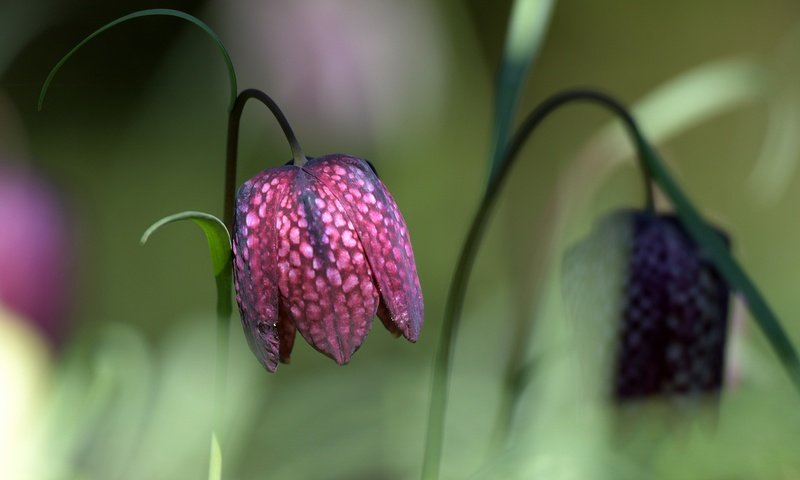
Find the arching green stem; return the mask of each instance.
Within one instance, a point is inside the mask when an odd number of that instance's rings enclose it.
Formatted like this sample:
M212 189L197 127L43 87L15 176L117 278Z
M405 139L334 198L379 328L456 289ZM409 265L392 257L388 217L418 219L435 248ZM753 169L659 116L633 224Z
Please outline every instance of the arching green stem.
M172 16L189 22L200 28L213 39L219 48L226 63L230 84L230 100L229 109L232 109L238 88L235 71L230 56L218 35L205 23L193 16L181 11L170 9L148 9L131 13L115 20L103 26L85 38L68 52L53 68L47 77L41 89L38 101L38 111L42 110L45 97L50 85L56 74L69 58L74 54L84 45L100 34L117 25L133 19L151 16Z
M226 156L225 190L224 195L224 222L229 231L233 231L234 207L236 188L236 178L240 122L244 107L249 99L256 99L268 107L278 122L291 147L294 164L300 167L306 163L306 157L287 119L274 100L265 93L256 89L246 89L237 96L229 113Z
M516 157L532 131L551 113L562 105L578 101L597 103L615 113L624 123L636 146L645 181L648 209L653 210L653 196L650 178L656 181L674 204L677 214L695 241L708 251L710 258L732 288L739 290L746 297L750 308L796 386L800 389L800 363L795 350L776 318L756 288L731 256L722 242L706 224L672 178L655 152L645 140L635 121L625 107L611 96L591 90L570 90L553 96L546 100L527 117L506 148L496 174L490 182L471 225L460 255L449 291L433 373L431 399L422 476L425 480L437 479L439 474L453 344L457 332L470 271L491 210Z

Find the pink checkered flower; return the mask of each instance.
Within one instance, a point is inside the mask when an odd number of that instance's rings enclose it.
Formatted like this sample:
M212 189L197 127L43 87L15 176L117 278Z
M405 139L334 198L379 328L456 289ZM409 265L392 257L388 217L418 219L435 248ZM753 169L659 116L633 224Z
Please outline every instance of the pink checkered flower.
M341 364L348 363L367 335L376 314L391 333L416 342L423 322L423 300L406 224L395 202L368 162L354 157L336 154L307 160L302 166L291 165L265 170L243 184L237 195L233 243L235 287L243 325L250 347L267 370L275 372L278 362L288 362L297 330L316 349Z

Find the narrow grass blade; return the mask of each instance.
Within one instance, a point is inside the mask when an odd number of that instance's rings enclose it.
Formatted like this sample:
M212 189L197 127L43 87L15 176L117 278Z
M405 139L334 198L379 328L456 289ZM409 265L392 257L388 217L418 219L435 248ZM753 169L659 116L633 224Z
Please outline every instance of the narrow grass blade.
M181 11L170 9L149 9L135 12L119 18L103 26L85 38L68 52L52 69L46 79L41 89L38 101L38 111L42 110L45 97L50 85L56 74L69 58L74 54L84 45L102 33L117 25L133 19L151 16L172 16L187 21L197 26L210 36L219 48L224 58L227 67L230 84L230 94L229 109L232 108L238 90L236 76L232 61L228 52L218 35L206 24L192 15Z

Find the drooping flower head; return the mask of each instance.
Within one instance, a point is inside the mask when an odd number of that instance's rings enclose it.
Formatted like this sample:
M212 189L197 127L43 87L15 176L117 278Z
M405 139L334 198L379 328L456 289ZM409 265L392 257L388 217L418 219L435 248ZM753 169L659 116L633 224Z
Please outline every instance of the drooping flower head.
M622 401L651 397L673 397L687 394L718 393L722 385L728 318L729 288L674 216L646 212L626 211L617 213L602 221L591 236L572 249L568 254L565 265L565 276L571 284L568 297L600 287L611 317L617 323L606 326L610 333L607 344L611 346L612 391L615 399ZM583 308L573 320L577 323L592 322L590 310ZM595 305L601 303L596 299L589 302Z
M237 196L233 243L235 284L243 325L250 347L267 370L275 371L279 361L288 362L297 330L316 349L341 364L346 364L365 338L376 313L390 332L416 342L423 322L423 301L406 224L395 202L368 162L344 154L310 159L302 166L290 165L266 170L244 183Z
M644 213L631 214L633 241L630 254L630 264L625 292L625 304L617 351L616 394L621 400L659 394L709 393L720 391L722 384L729 298L729 288L716 270L705 258L674 216L660 216Z

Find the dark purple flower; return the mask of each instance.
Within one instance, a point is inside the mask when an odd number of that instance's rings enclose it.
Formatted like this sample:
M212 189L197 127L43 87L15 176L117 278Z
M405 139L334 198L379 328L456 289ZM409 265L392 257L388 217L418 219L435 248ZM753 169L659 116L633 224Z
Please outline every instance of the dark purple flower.
M0 166L0 303L32 323L55 345L60 345L65 333L69 294L69 272L71 268L71 245L66 213L59 196L49 184L35 175L20 168Z
M615 306L618 325L608 328L616 328L614 353L612 364L614 397L620 401L649 397L718 392L722 386L728 317L729 289L718 273L674 216L630 211L618 213L603 221L590 237L574 248L567 256L565 276L571 276L572 290L597 288L586 277L576 276L574 272L587 268L606 273L608 279L614 276L613 269L623 269L617 281L611 281L612 289L619 288L620 298L608 300ZM620 249L619 261L614 260L614 241ZM586 318L575 318L576 322L592 321Z
M423 321L423 301L406 224L391 195L366 161L344 155L330 155L309 160L302 166L289 165L266 170L243 184L237 196L233 243L235 284L243 325L250 347L267 370L276 371L278 361L288 362L297 330L316 349L341 364L347 363L369 332L373 317L377 314L389 331L413 342L417 340Z

